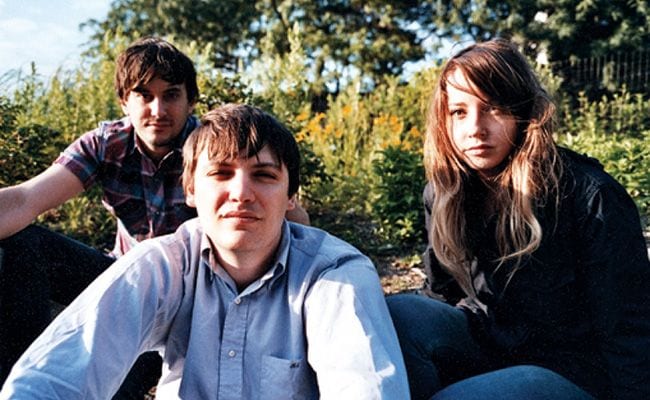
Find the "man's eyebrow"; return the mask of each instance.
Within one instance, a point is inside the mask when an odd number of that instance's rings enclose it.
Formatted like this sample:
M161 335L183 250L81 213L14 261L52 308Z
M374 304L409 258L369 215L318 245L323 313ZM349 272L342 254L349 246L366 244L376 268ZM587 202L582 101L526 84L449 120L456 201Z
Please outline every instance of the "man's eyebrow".
M259 162L253 165L256 168L268 168L268 167L280 170L282 169L282 164L278 162Z
M149 91L146 87L138 85L139 86L134 87L131 91L138 93L142 93L149 92Z
M266 161L261 161L254 164L253 165L254 168L269 168L282 169L282 164L278 162ZM235 164L232 160L227 160L217 161L213 160L208 163L212 167L230 167Z
M179 83L180 84L174 84L164 89L165 92L174 91L180 91L182 87L183 84ZM142 85L138 85L131 90L139 93L143 92L147 92L151 91L144 86Z

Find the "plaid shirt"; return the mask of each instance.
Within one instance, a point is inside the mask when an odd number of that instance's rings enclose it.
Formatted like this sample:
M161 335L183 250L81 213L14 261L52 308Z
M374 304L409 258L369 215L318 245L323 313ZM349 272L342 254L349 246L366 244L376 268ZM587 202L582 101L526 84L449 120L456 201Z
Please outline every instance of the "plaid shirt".
M180 180L183 166L181 149L187 137L198 125L198 120L194 117L189 117L172 150L157 165L140 149L133 126L127 117L120 120L100 123L99 128L86 133L66 148L55 161L75 174L81 181L86 190L97 182L102 187L103 193L102 203L117 220L116 244L112 252L117 258L125 253L139 241L172 232L183 222L196 216L196 210L185 205L185 198Z

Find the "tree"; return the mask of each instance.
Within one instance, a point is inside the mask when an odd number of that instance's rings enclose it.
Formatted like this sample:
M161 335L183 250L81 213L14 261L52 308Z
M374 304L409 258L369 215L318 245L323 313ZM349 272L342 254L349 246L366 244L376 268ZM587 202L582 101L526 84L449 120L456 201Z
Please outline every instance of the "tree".
M96 47L107 34L115 35L119 32L132 39L147 35L172 36L180 42L194 41L204 44L213 43L213 62L217 68L236 71L238 63L238 51L254 44L254 40L250 27L259 17L255 2L238 0L206 0L202 1L182 0L116 0L112 4L105 20L101 21L92 19L82 24L94 30L91 40Z
M543 26L539 28L539 41L548 45L549 56L551 60L563 60L571 58L582 58L602 56L612 52L626 52L650 49L650 16L648 2L644 0L611 1L607 0L567 0L560 2L546 0L538 2L538 9L546 19L542 18L540 22Z
M90 20L84 25L94 29L93 42L100 40L106 33L120 30L128 37L134 38L143 35L160 35L173 36L176 41L196 41L203 44L212 43L214 50L214 66L235 72L241 66L245 67L260 56L262 38L270 38L278 55L286 54L289 50L289 31L297 24L301 30L303 44L316 86L322 89L327 85L333 93L338 91L341 80L357 75L372 83L381 80L383 75L399 75L405 62L423 58L422 38L418 33L419 26L429 19L431 8L430 3L410 0L387 1L383 0L366 1L352 0L264 0L255 2L239 0L206 0L202 1L182 0L165 1L147 0L115 0L104 21Z
M646 0L631 0L621 1L599 0L450 0L436 2L433 24L439 36L458 39L467 38L475 41L486 40L497 36L508 37L518 42L529 55L536 55L543 48L547 55L551 61L600 56L615 51L623 52L650 48L650 8Z
M214 67L231 71L240 71L240 67L247 68L265 52L283 55L289 52L289 33L296 25L300 31L315 108L322 108L327 94L339 93L343 85L358 80L367 90L387 77L402 74L406 62L421 60L427 52L434 53L443 40L483 41L497 36L512 38L530 58L542 56L554 64L592 57L650 49L650 12L647 0L431 0L427 1L405 0L259 0L255 2L240 0L170 0L115 0L105 21L88 21L95 30L94 41L101 40L105 33L121 30L129 37L151 34L172 36L176 41L193 41L214 47ZM556 69L569 82L571 77Z
M624 80L634 81L638 75L640 52L650 50L650 13L648 0L627 0L623 1L593 0L451 0L437 2L432 25L438 36L475 41L486 40L497 36L512 38L530 58L546 61L551 66L554 73L562 78L562 92L568 99L577 97L579 92L586 92L591 99L621 87L621 80L614 77L626 73ZM584 75L583 67L590 73L588 77Z

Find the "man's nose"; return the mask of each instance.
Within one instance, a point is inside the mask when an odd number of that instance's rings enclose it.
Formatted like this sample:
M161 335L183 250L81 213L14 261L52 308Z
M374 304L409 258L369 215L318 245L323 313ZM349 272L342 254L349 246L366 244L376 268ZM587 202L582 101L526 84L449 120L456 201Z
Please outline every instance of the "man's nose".
M158 117L166 115L166 106L165 102L162 98L156 97L150 103L151 114Z
M232 178L229 183L229 196L231 200L241 202L247 202L252 201L255 197L251 179L243 172L237 172Z

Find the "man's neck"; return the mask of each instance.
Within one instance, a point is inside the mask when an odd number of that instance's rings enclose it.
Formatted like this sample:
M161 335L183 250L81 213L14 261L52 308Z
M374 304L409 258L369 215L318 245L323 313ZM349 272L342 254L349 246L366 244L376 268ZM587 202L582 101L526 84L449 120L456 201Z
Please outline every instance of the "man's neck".
M276 251L261 253L260 251L240 252L221 252L215 251L216 258L219 264L228 274L233 280L237 286L238 290L241 291L253 282L263 276L270 268L274 259Z
M150 147L143 145L141 141L136 137L139 143L138 144L142 152L149 158L158 166L163 158L173 150L173 146L164 146Z

